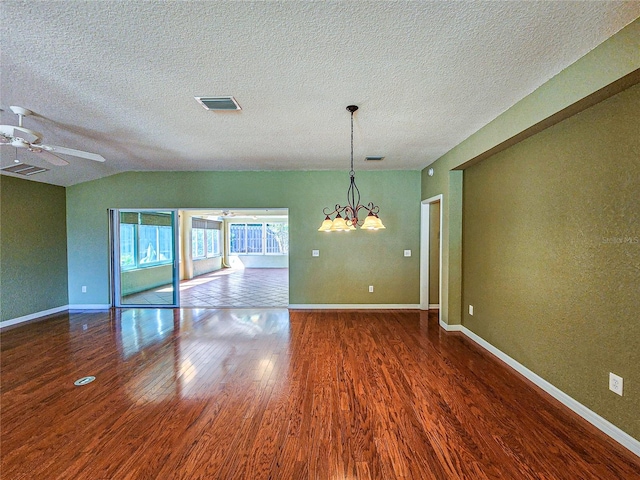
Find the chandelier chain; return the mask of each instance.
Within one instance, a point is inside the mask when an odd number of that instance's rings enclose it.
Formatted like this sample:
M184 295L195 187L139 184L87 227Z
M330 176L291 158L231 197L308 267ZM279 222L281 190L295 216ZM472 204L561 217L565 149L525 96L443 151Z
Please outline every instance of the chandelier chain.
M352 177L355 175L354 166L354 149L353 144L354 146L354 139L353 141L354 135L353 120L353 116L354 112L352 111L350 112L351 118L351 167L350 174Z

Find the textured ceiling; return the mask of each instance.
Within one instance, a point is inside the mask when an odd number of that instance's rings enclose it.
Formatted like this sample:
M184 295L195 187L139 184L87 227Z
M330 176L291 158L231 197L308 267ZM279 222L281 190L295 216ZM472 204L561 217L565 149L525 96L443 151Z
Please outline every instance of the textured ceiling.
M538 1L514 2L295 2L32 1L20 2L4 0L0 3L2 45L0 91L1 124L16 124L17 118L7 109L11 104L29 108L39 115L25 119L25 125L44 134L44 142L99 153L107 159L105 165L69 156L69 164L31 178L64 186L127 170L304 170L349 169L349 103L361 106L355 117L355 169L421 169L639 16L640 2ZM209 95L235 95L243 111L219 113L204 110L192 97ZM15 161L15 148L0 147L2 168ZM18 151L19 159L27 163L50 166L26 150ZM364 163L365 155L385 155L384 162Z

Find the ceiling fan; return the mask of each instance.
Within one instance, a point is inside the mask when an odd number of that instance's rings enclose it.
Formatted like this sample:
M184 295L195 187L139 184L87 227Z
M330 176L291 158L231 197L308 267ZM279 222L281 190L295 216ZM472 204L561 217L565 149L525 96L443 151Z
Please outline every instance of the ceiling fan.
M42 139L42 134L27 128L23 127L23 118L34 113L32 111L22 107L14 106L10 106L11 111L18 116L18 126L8 125L0 125L0 146L8 145L17 148L23 148L41 156L45 160L54 165L64 166L70 163L56 155L59 154L69 155L100 162L105 162L105 158L98 154L59 146L45 144L41 143Z

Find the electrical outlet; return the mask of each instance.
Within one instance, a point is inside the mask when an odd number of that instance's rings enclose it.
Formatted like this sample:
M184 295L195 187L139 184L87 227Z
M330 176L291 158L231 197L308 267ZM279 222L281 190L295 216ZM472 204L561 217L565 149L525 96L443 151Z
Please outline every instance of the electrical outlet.
M411 250L404 250L404 257L411 257Z
M623 395L623 378L610 372L609 377L609 389L615 393L621 396Z
M82 286L81 289L82 293L86 293L87 292L87 288L86 286Z
M319 250L312 250L312 257L319 257L320 253Z
M469 315L473 316L474 314L474 309L473 305L469 305Z
M369 287L369 293L373 293L374 291L374 287L375 286L371 285Z

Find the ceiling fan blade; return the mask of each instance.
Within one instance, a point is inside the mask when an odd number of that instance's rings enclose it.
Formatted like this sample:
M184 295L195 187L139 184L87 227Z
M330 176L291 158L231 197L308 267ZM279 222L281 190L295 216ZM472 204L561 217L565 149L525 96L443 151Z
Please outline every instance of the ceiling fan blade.
M4 125L0 125L0 143L3 144L10 144L13 136L13 128L12 126Z
M27 143L36 143L41 139L42 135L39 133L29 129L23 127L8 125L0 125L0 136L12 140L16 138L20 138Z
M105 158L98 154L89 152L82 151L65 147L50 145L37 145L37 147L45 151L52 153L60 154L64 154L87 159L100 162L105 162Z
M64 166L69 165L69 162L46 150L38 148L31 148L30 151L39 155L46 161L54 165L59 166Z

